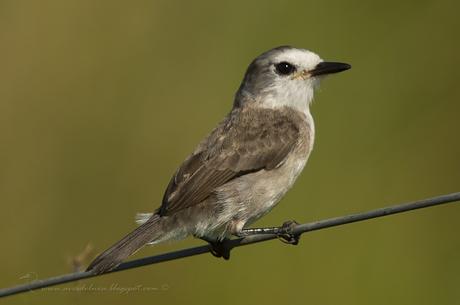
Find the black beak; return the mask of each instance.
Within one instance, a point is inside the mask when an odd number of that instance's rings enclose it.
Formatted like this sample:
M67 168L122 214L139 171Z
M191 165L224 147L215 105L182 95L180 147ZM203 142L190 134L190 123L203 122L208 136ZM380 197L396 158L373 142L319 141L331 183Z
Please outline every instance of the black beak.
M320 62L314 69L310 71L310 75L312 76L316 76L329 74L336 73L347 70L351 68L351 65L345 63L333 62Z

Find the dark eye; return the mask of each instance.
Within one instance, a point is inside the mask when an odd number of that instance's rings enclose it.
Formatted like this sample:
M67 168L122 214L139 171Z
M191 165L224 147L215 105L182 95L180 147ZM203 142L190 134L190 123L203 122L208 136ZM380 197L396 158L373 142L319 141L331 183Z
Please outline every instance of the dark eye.
M281 75L288 75L296 71L296 67L293 65L287 62L281 62L277 64L275 64L275 66L276 72Z

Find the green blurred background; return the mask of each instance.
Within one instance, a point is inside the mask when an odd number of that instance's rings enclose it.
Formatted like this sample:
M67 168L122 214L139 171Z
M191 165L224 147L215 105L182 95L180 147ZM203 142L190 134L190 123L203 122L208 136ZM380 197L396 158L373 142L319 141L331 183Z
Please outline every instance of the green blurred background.
M91 258L134 228L134 213L156 209L172 172L200 141L230 109L234 94L249 62L262 51L284 44L310 49L329 60L349 62L354 69L324 80L312 108L317 128L316 145L305 171L278 207L255 225L277 225L288 219L306 222L460 190L459 92L460 56L458 2L452 1L236 1L221 2L211 1L0 1L0 139L1 265L0 288L73 271L70 261L90 245L94 250L81 260L85 266ZM8 298L8 304L44 303L49 304L126 304L194 303L207 304L457 304L460 297L460 204L453 204L311 233L295 248L274 241L234 250L230 262L204 255L59 286L59 289L81 287L81 291L41 291ZM180 242L140 250L136 258L203 243L190 239ZM140 285L151 290L146 292L93 291L113 287L129 289Z

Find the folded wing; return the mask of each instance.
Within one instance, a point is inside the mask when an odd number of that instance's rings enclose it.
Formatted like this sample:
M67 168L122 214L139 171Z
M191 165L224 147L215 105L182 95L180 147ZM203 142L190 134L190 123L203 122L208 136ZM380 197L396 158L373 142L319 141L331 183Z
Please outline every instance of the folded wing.
M217 188L231 180L242 175L262 170L271 170L283 163L287 156L298 142L299 134L299 127L291 117L281 110L265 109L237 109L232 110L240 113L233 113L224 120L199 146L196 150L180 167L172 178L165 192L160 210L160 215L170 215L178 211L197 204L203 201Z

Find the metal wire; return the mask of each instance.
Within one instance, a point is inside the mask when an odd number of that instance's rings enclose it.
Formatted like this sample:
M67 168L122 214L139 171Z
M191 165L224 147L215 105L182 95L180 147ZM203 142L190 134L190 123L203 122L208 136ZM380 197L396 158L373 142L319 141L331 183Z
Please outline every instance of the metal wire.
M458 192L426 199L364 212L308 223L296 225L292 230L292 234L302 234L308 232L346 224L409 211L448 203L460 200L460 192ZM209 245L205 245L176 251L129 261L122 264L115 269L104 274L116 272L182 258L193 256L210 252L211 248ZM51 286L75 281L101 275L94 274L90 272L78 272L34 281L30 283L8 288L0 289L0 297L4 297ZM245 245L276 239L278 236L271 234L260 234L236 239L228 240L224 245L230 249Z

